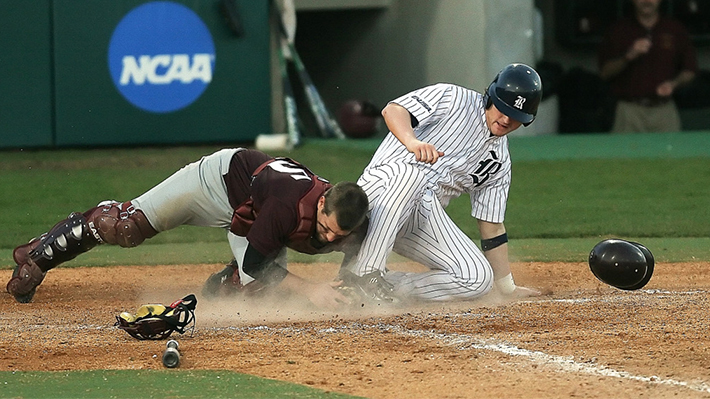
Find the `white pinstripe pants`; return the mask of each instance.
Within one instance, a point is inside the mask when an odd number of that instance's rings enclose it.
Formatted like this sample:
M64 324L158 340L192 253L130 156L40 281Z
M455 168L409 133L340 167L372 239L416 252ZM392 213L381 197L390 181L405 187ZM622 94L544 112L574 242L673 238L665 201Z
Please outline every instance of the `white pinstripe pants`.
M424 173L414 165L403 163L394 163L365 171L358 181L367 194L370 202L370 223L368 232L352 271L360 276L375 270L385 270L386 260L391 250L428 267L430 271L419 273L387 272L385 279L393 284L397 295L414 299L433 301L472 299L487 293L492 286L493 278L492 268L483 254L470 238L463 233L448 215L438 199L427 185Z

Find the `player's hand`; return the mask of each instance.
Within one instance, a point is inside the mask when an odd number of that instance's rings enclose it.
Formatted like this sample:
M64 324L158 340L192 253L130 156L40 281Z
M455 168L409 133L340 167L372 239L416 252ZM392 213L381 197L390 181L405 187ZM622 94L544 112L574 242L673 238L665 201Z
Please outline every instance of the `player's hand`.
M632 61L640 56L649 52L652 45L652 41L647 38L636 39L626 55L627 60Z
M517 299L521 299L533 297L537 297L545 295L542 291L536 289L525 287L520 286L516 286L515 290L507 296Z
M438 160L438 158L444 155L444 153L437 150L435 146L429 143L426 143L416 139L410 141L407 146L407 150L413 153L417 161L426 163L433 164Z
M659 97L668 97L672 95L675 88L675 84L670 81L666 81L662 83L657 87L656 92Z
M338 291L335 288L342 284L342 281L335 281L337 282L317 283L313 283L311 288L305 293L310 302L320 309L335 310L339 308L344 304L351 304L350 300Z

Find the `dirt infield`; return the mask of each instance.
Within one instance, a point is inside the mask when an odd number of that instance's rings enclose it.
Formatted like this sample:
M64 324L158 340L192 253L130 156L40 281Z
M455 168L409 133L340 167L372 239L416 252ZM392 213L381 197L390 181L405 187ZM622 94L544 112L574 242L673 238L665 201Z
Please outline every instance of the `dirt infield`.
M203 281L222 265L85 268L59 268L50 272L31 304L18 304L7 294L3 294L0 316L0 370L158 369L165 342L137 341L112 325L116 315L147 303L169 303L189 293L198 294L197 327L193 336L177 335L183 355L181 369L226 369L371 398L679 398L710 398L710 325L709 304L710 280L707 263L657 264L653 280L640 292L623 292L603 285L595 280L584 263L553 264L515 263L513 267L518 284L551 289L553 294L532 300L504 302L494 292L479 301L391 308L365 307L351 312L325 313L305 308L291 297L269 302L238 299L213 303L198 295ZM290 265L295 273L313 279L332 279L338 270L334 264ZM416 265L395 264L396 270L416 269ZM12 271L2 270L0 280L6 283Z

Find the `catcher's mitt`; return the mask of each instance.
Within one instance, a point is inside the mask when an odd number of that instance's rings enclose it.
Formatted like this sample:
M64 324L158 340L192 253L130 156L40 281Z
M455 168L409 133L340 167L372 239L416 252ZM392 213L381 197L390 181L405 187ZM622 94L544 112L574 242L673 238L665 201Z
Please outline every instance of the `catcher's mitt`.
M135 338L141 340L157 340L164 339L170 336L174 330L182 334L189 329L193 333L195 326L195 319L194 310L198 301L193 293L181 299L175 301L169 307L159 304L155 304L143 305L139 307L135 315L125 312L116 317L117 321L115 325L122 329Z

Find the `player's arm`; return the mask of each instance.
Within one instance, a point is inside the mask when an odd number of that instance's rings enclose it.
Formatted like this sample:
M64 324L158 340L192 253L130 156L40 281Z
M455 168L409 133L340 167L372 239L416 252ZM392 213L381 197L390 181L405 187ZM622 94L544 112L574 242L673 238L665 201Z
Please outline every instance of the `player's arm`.
M338 309L341 305L350 303L349 299L334 289L342 283L342 281L318 282L314 282L306 280L289 272L288 271L286 276L278 286L288 291L306 297L312 303L319 308L333 310Z
M337 308L342 304L349 303L349 300L334 288L338 286L341 282L311 282L295 275L291 273L284 267L277 262L277 254L270 256L265 256L250 244L249 244L245 253L242 269L247 274L263 284L267 286L274 286L292 293L306 297L311 303L320 308L333 310Z
M690 70L682 70L676 78L663 82L658 86L656 90L656 94L661 97L668 97L672 95L677 87L684 85L692 81L695 77L695 72Z
M437 161L439 157L445 154L437 150L435 146L417 139L413 129L412 116L409 111L400 105L395 103L389 103L382 111L382 115L388 128L406 148L410 152L414 154L417 161L433 164Z
M484 255L492 266L496 288L503 294L521 298L541 295L540 291L533 289L515 285L509 263L507 237L505 226L501 223L494 223L478 220L478 225L481 238L481 244Z
M600 74L601 79L606 81L615 77L625 70L627 66L639 57L647 53L650 49L652 45L651 41L647 38L641 38L636 40L628 50L623 55L608 60L601 65Z

